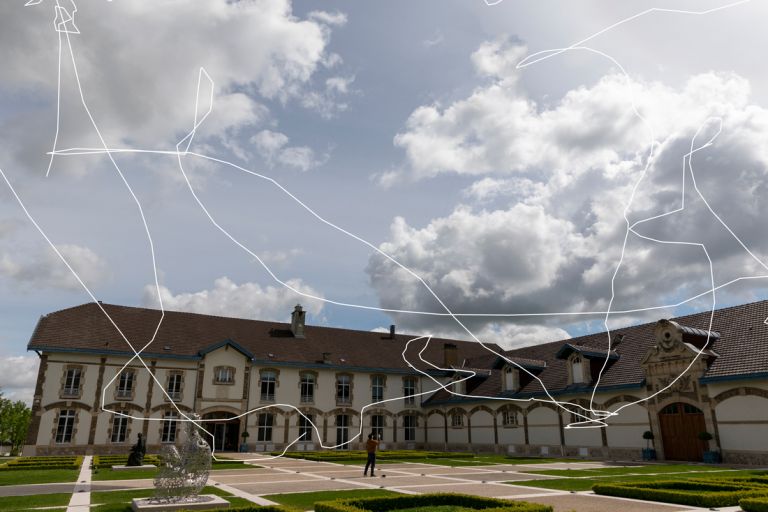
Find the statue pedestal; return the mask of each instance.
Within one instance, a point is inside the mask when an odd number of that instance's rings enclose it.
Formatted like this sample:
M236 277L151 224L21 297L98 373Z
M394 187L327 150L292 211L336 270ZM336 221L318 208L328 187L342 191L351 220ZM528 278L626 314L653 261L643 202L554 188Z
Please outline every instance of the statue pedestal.
M213 495L199 495L197 501L184 501L175 503L153 502L146 498L134 498L132 501L132 510L135 512L146 512L144 511L159 512L185 510L208 510L229 508L230 504L228 501L221 497Z
M112 468L113 471L138 470L153 470L158 467L155 465L149 464L145 464L140 466L116 465L113 465Z

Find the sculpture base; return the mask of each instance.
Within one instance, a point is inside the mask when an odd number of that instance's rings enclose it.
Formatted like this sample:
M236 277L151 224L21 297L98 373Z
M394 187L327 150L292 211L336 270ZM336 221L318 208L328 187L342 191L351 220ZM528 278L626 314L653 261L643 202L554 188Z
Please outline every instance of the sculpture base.
M157 466L152 464L146 464L139 466L117 465L113 465L112 468L113 471L138 470L153 470L157 468Z
M132 501L132 510L135 512L143 512L147 511L156 512L161 511L194 510L208 510L229 508L230 504L226 499L213 495L199 495L197 501L183 501L175 503L153 502L148 498L134 498Z

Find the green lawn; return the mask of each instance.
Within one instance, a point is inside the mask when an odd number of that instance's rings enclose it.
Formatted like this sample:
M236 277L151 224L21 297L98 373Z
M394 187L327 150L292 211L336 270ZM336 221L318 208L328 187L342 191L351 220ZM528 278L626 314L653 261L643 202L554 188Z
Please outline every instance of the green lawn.
M91 505L99 505L90 509L100 512L116 512L131 511L130 503L133 498L144 498L154 496L154 489L141 489L139 490L117 491L109 491L93 492L91 495ZM254 504L247 500L234 496L227 492L213 486L207 486L202 490L201 494L212 494L224 497L233 507L240 506L250 506Z
M71 469L63 469L29 470L25 469L23 470L12 470L0 471L0 485L15 485L44 483L63 482L75 482L79 474L79 470Z
M400 494L392 491L377 489L369 490L324 491L316 492L309 492L290 494L278 494L262 496L264 498L277 503L304 511L313 509L315 503L319 501L326 501L338 499L378 497L399 495Z
M18 496L4 497L0 498L0 510L11 510L15 511L26 510L31 508L44 507L67 506L71 498L72 494L68 493L58 493L54 494L42 494L26 496Z
M592 486L597 483L642 482L652 482L698 478L714 479L718 477L729 478L737 476L749 476L759 472L746 470L740 471L710 469L701 471L701 467L696 467L700 470L682 473L658 472L662 474L651 475L627 476L606 474L602 477L597 475L590 478L579 477L571 478L560 478L540 480L510 481L504 483L530 487L569 491L584 491L591 490Z

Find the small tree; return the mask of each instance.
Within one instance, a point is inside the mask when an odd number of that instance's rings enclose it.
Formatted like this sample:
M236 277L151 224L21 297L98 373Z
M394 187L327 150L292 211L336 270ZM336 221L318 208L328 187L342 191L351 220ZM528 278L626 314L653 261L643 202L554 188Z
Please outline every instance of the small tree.
M250 435L248 431L244 431L241 433L241 437L242 437L244 442L246 441L249 436Z
M707 431L703 431L698 434L698 438L704 442L707 449L708 451L709 449L709 441L713 439L713 435Z
M17 455L20 451L26 440L28 430L31 417L31 411L27 405L21 401L12 402L12 401L4 398L0 398L0 439L7 440L10 445L12 455Z
M650 450L650 445L652 440L654 440L654 435L652 431L648 430L643 433L642 437L647 441L647 445L646 448Z

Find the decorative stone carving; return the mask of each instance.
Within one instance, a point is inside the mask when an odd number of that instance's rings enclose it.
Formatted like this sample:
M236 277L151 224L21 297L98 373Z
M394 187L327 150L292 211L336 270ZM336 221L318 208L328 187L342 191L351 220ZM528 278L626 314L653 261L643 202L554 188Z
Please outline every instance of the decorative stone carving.
M163 465L154 481L156 490L153 502L177 503L181 502L190 503L198 501L198 495L205 486L207 482L211 468L211 450L206 441L200 436L198 426L192 421L186 421L185 426L185 442L180 451L174 446L167 446L162 453ZM194 414L189 417L196 421L200 419L200 415Z

